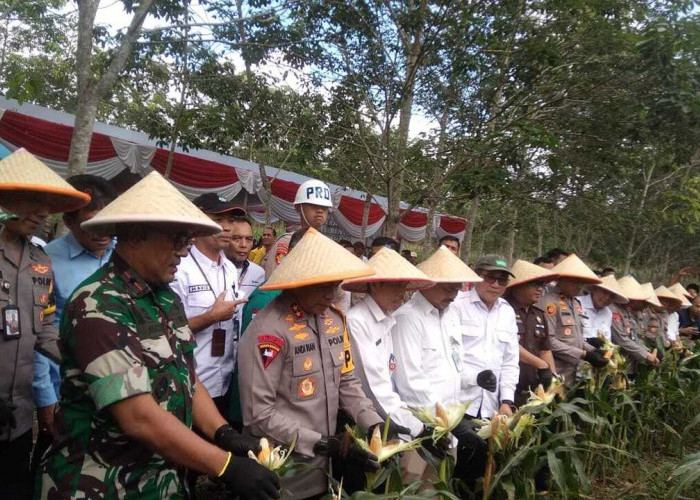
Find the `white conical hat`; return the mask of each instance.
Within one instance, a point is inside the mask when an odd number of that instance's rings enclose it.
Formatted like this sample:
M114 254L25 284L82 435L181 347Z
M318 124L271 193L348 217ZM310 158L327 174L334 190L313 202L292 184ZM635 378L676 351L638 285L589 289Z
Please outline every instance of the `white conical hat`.
M683 308L690 307L692 304L685 295L678 293L673 290L669 288L669 292L670 290L672 294L673 292L680 301L681 299L681 307Z
M259 287L263 290L288 289L324 283L339 281L373 275L375 271L349 251L314 229L310 227L304 235L275 270L265 284Z
M653 287L652 283L648 282L641 285L642 289L643 289L646 296L644 300L649 304L658 307L663 307L658 298Z
M683 300L676 294L664 286L662 285L655 289L655 293L658 298L662 298L674 301L683 306ZM686 302L690 305L689 300L688 302L686 298Z
M529 262L522 260L517 260L513 265L511 269L513 275L510 279L508 285L509 288L533 281L542 280L546 280L550 281L556 279L558 275L550 270Z
M593 286L598 287L607 291L611 293L615 296L614 301L619 304L625 304L629 302L629 300L620 286L614 275L610 274L601 278L601 283Z
M376 282L408 282L407 290L416 290L426 288L434 285L427 276L403 257L392 249L383 247L371 257L367 263L375 272L375 274L367 277L353 279L345 281L341 286L344 289L351 292L367 292L367 283Z
M669 290L677 294L677 295L681 295L687 298L688 299L692 299L692 297L689 293L681 283L678 282L668 287Z
M128 224L149 224L166 226L181 226L191 228L199 235L212 235L222 231L221 227L212 220L192 203L158 172L153 171L138 182L106 206L91 219L82 223L81 227L94 233L105 234L116 234L116 226Z
M416 266L421 271L432 281L436 283L462 283L469 282L474 283L484 281L460 259L444 246L440 246L433 255Z
M21 148L0 161L0 205L6 205L12 206L13 201L20 198L25 199L36 199L39 192L43 195L42 204L47 207L50 213L56 213L74 211L86 205L91 201L89 195L75 189L41 161L23 148Z
M601 283L601 279L575 254L571 254L563 260L552 269L551 272L558 274L560 278L572 278L588 284L597 284Z
M646 298L645 292L642 287L636 279L633 276L629 275L619 279L618 283L623 292L626 297L630 300L644 301Z

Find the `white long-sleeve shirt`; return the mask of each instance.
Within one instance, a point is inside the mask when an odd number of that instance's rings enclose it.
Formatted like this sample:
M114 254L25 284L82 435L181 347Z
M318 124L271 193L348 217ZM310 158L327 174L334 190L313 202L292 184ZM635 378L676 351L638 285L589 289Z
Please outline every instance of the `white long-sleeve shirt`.
M667 324L666 337L669 341L673 342L678 339L679 331L679 317L678 312L669 312Z
M480 415L484 418L489 418L498 411L502 400L514 401L515 390L519 377L519 352L518 331L514 309L501 297L489 309L479 296L476 290L471 289L468 300L460 302L460 311L462 343L462 357L464 369L462 375L462 401L472 401L467 413L472 416ZM491 370L498 379L498 387L496 392L492 393L479 387L476 382L478 374L485 370Z
M591 294L583 295L577 297L584 311L586 318L583 322L583 332L585 338L598 338L598 332L603 334L608 340L611 340L611 332L613 316L612 310L607 306L601 309L596 309L593 304Z
M392 315L386 315L369 294L363 300L349 310L347 318L355 356L355 372L361 379L365 395L370 398L379 414L386 419L388 414L394 422L410 429L413 437L421 433L424 425L406 409L407 405L394 389L392 376L397 364L394 353L391 329L396 323Z
M459 316L453 304L441 312L427 301L421 292L415 292L411 299L394 313L396 323L392 329L392 335L396 367L394 374L395 387L402 400L409 406L431 406L438 402L444 404L461 402L461 336L459 330Z

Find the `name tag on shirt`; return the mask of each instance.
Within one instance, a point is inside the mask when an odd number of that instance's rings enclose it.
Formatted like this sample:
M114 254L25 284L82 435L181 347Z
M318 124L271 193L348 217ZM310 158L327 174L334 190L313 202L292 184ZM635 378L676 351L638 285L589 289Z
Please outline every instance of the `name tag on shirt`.
M211 289L209 285L207 284L204 284L200 285L192 285L188 286L188 292L191 293L206 291L210 291Z

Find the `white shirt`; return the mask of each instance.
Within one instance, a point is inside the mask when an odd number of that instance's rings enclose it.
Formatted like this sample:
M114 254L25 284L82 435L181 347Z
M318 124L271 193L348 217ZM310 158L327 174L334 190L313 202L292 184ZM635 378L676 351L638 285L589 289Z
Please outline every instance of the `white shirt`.
M679 317L678 312L669 312L668 315L666 337L669 341L673 342L678 339L679 331Z
M348 311L347 319L355 355L355 372L361 378L364 392L373 402L375 407L384 419L390 414L392 421L411 430L411 434L414 438L423 431L423 424L406 409L407 405L395 391L392 376L397 363L394 353L391 331L396 322L392 315L386 315L368 293L365 298Z
M489 310L474 288L468 292L468 299L459 303L460 310L462 345L462 355L464 370L462 376L462 401L472 401L467 413L472 416L480 415L484 418L490 418L500 409L500 401L505 400L514 401L515 390L519 377L519 352L518 331L514 309L503 299L499 297ZM498 379L498 387L496 392L492 393L478 386L476 382L478 374L485 370L491 370Z
M237 283L239 292L242 292L244 297L250 297L254 290L256 289L265 282L265 272L262 267L247 259L248 264L245 269L241 268L236 268L238 279Z
M222 291L226 290L226 300L233 300L241 295L237 290L237 270L221 251L219 262L215 262L207 257L193 245L188 255L182 259L171 287L182 300L187 318L196 317L208 311ZM238 337L238 332L234 319L214 324L194 334L197 345L195 350L196 372L199 378L212 397L222 396L227 393L235 363ZM211 356L213 330L218 328L225 329L225 350L223 356Z
M459 316L453 305L441 312L427 301L421 292L415 292L413 297L394 313L396 323L392 329L392 336L396 365L394 376L395 387L402 400L409 406L431 406L438 402L442 404L457 403L461 402L461 336L459 332Z
M578 296L577 298L581 304L586 318L583 318L583 330L585 338L598 338L598 332L603 334L607 340L611 340L611 331L613 316L612 310L607 306L602 309L596 309L593 304L591 294Z

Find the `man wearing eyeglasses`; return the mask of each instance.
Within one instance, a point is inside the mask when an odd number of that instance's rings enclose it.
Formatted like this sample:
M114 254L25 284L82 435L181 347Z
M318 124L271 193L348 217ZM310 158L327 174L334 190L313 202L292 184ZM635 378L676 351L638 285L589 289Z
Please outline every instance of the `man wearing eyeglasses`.
M502 256L490 254L479 258L475 265L475 271L483 281L476 283L464 299L457 304L460 312L462 343L462 360L464 368L462 395L462 401L471 401L467 414L473 417L490 418L496 413L503 415L513 415L515 391L519 376L519 355L518 332L514 309L502 298L512 272Z
M218 234L196 238L183 259L171 287L182 300L190 328L194 334L197 345L195 352L197 374L222 414L228 410L227 393L235 363L240 321L236 321L237 305L245 301L238 287L238 274L235 266L226 257L224 252L231 243L234 219L247 214L242 208L234 206L214 193L206 193L196 198L192 203L223 228Z

